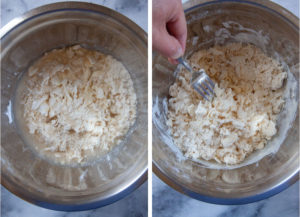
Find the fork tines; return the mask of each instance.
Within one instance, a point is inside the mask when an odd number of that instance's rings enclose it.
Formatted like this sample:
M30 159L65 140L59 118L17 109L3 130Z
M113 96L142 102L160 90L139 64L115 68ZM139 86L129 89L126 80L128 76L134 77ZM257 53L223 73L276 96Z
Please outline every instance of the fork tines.
M208 101L212 100L212 99L214 96L214 92L213 90L215 85L214 84L214 83L204 71L201 75L191 82L193 87L202 97Z

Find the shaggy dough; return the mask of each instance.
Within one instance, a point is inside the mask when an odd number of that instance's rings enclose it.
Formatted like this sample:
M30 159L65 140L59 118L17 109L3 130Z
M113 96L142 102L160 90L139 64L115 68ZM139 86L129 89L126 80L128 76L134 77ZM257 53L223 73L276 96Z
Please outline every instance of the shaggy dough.
M186 157L193 159L212 160L222 164L234 165L240 163L250 154L256 150L264 148L265 144L276 134L276 119L284 103L283 94L283 82L287 75L280 64L275 60L267 56L258 48L252 45L243 45L239 43L234 43L224 46L216 46L207 50L201 50L193 54L189 61L195 70L200 70L202 66L217 85L214 90L216 95L212 102L204 101L201 96L193 90L189 83L191 74L184 69L181 70L176 81L170 88L169 92L171 97L168 105L168 117L167 124L171 130L174 142L182 151Z
M95 51L87 50L78 45L67 48L54 50L46 54L32 65L27 73L22 80L24 84L19 91L21 95L21 107L26 127L26 133L31 135L32 139L29 143L32 144L36 151L42 155L50 158L61 164L80 163L85 162L89 159L109 152L116 144L120 143L132 124L134 123L136 115L136 95L131 78L128 72L122 64L111 56Z

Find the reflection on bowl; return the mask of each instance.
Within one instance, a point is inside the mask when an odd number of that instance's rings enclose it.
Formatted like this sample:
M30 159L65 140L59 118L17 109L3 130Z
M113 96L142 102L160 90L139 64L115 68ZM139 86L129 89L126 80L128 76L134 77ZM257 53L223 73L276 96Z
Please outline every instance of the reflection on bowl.
M267 145L263 152L257 152L249 157L243 164L235 166L225 167L221 165L211 165L204 161L196 162L185 158L173 143L166 123L167 99L170 85L174 82L176 74L175 68L160 56L155 56L153 64L153 152L154 170L156 174L174 188L194 198L208 202L220 204L241 204L260 200L280 192L298 179L299 163L299 124L298 109L299 97L298 93L299 87L299 62L298 58L299 52L299 34L298 19L287 11L271 2L261 3L257 1L238 2L234 1L206 1L197 0L188 2L185 7L188 29L187 54L191 55L194 51L211 47L215 44L225 44L236 42L251 43L262 49L268 55L285 64L284 68L290 71L287 86L290 90L286 100L287 104L281 114L278 133L275 139ZM295 109L290 112L291 105ZM277 138L277 147L274 142Z
M147 166L147 38L145 32L127 18L107 8L94 4L70 2L64 2L44 6L33 10L19 18L13 20L1 29L1 43L2 47L1 58L1 110L1 142L2 184L10 191L28 201L47 208L61 210L84 210L104 206L122 198L132 191L145 181ZM97 50L110 55L122 62L131 75L137 95L137 119L131 134L122 145L116 146L111 152L90 165L84 165L79 167L63 166L53 164L37 156L26 146L18 133L13 119L12 104L15 91L18 80L31 64L44 53L55 48L68 46L78 44L84 47Z

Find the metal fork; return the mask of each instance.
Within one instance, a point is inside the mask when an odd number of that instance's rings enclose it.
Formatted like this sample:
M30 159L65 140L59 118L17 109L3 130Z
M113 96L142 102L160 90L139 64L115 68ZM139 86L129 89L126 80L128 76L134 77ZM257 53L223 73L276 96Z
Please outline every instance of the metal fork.
M206 73L204 69L201 69L201 70L197 72L193 70L191 66L181 57L176 60L181 64L191 73L192 73L192 77L190 81L190 83L195 90L205 99L208 101L210 101L214 96L214 92L213 90L215 85L214 83L209 77Z

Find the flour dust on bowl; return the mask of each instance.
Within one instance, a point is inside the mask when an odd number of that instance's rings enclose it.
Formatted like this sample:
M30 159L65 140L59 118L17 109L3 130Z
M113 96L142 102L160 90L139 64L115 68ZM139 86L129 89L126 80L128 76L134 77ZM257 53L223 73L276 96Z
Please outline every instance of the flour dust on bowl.
M172 124L178 125L175 115L172 123L170 123L170 108L174 109L170 103L177 103L179 99L174 84L178 76L183 74L160 55L155 55L153 63L153 149L154 172L163 180L177 190L194 198L211 203L222 204L244 204L264 199L278 193L294 183L298 179L299 167L299 119L298 115L299 97L299 40L299 20L289 12L272 2L248 1L188 1L184 6L188 29L188 36L186 53L192 64L201 59L199 56L203 55L209 63L219 63L215 58L208 59L207 53L214 52L233 47L244 49L254 46L267 56L277 61L283 72L280 76L287 77L284 82L283 98L285 103L276 120L276 133L266 143L262 149L255 150L239 163L231 164L223 164L227 161L209 161L202 158L196 160L189 157L175 145L177 137L173 139L172 135L181 138L185 137L171 130ZM209 76L213 77L209 68L202 64ZM217 85L223 86L221 81L215 79ZM184 83L184 79L180 78L180 82ZM200 105L200 109L207 108ZM212 66L213 70L219 68ZM275 127L270 132L274 133ZM186 108L190 105L184 104ZM214 99L213 103L219 100ZM227 66L223 66L224 71Z
M110 9L95 4L72 2L62 2L39 7L13 20L1 29L1 144L2 184L13 193L27 201L46 208L58 210L85 210L105 206L122 198L134 190L146 180L147 162L147 35L141 28L125 17ZM67 161L55 161L33 147L22 133L22 122L29 123L32 132L36 132L34 120L38 117L31 114L31 109L38 109L41 114L48 115L55 114L45 104L50 103L50 98L39 105L33 102L26 112L19 114L16 108L19 98L15 97L18 86L29 69L34 82L41 80L47 85L39 89L35 85L24 88L29 94L21 97L26 101L42 97L38 96L52 84L57 84L55 99L64 88L69 94L67 98L77 97L94 86L90 82L86 88L79 86L90 79L95 84L103 82L97 78L101 77L112 81L112 86L119 81L101 72L101 65L94 65L93 57L104 60L103 65L112 62L119 71L128 72L115 75L116 79L127 77L129 79L126 83L136 95L132 102L132 119L128 119L129 123L123 123L130 128L111 140L117 143L101 155L93 156L92 161L88 156L84 161L84 149L80 150ZM82 81L74 80L73 74L64 69L65 76L81 90L72 96L71 85L58 83L62 81L60 75L50 73L52 68L48 66L50 79L46 76L48 72L35 75L35 69L39 67L28 69L39 59L54 52L63 52L68 50L75 55L91 51L93 55L85 55L89 64L86 69L87 77L79 72L78 77ZM66 111L59 112L59 106L68 101L62 96L62 102L55 102L56 115L47 120L40 116L46 127L43 132L45 137L52 137L46 129L51 129L47 124L51 123L56 126L56 116L66 114L59 119L64 121L64 134L80 132L83 137L77 140L93 141L97 143L95 130L105 131L100 122L90 125L84 121L80 124L80 119L70 116L64 119L67 115ZM84 101L92 100L101 104L98 99L109 94L97 87L92 95L84 95ZM74 129L68 127L70 118L77 122ZM116 99L103 97L104 101L109 99L112 106L117 105ZM53 150L63 150L68 149L66 145ZM89 110L90 115L96 114L90 120L94 119L98 114ZM89 135L82 132L89 131L91 125L93 129ZM117 117L112 108L111 117ZM61 143L64 137L59 137Z

